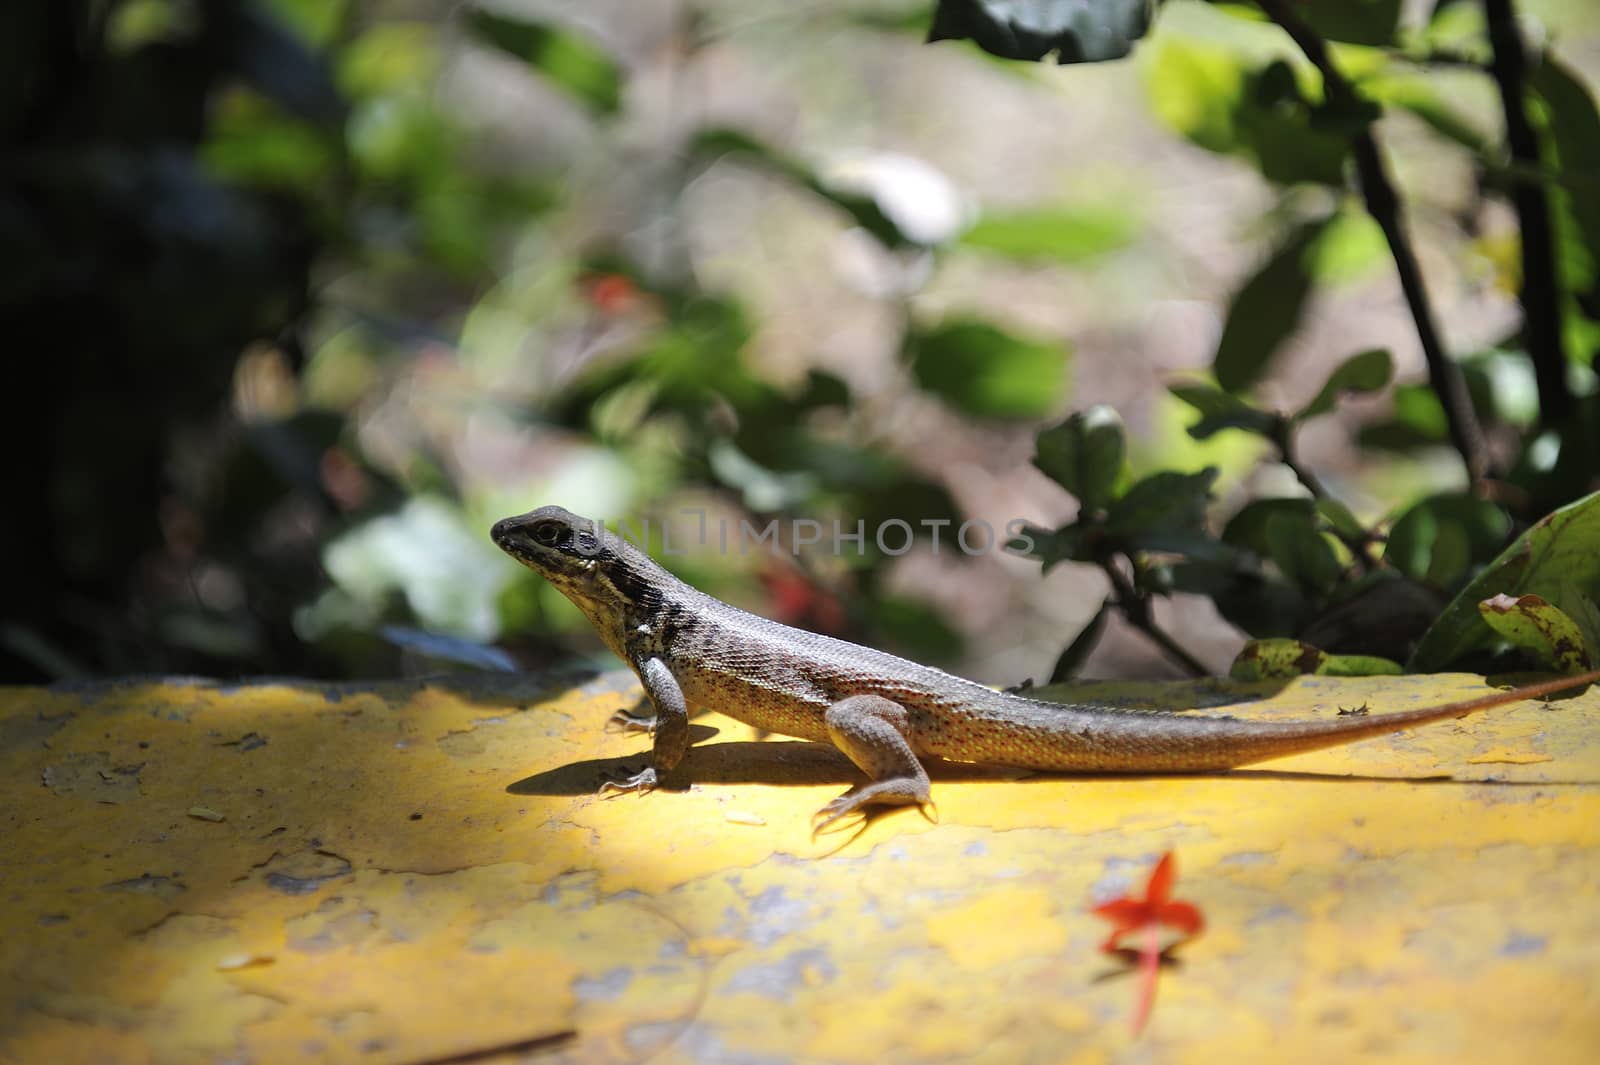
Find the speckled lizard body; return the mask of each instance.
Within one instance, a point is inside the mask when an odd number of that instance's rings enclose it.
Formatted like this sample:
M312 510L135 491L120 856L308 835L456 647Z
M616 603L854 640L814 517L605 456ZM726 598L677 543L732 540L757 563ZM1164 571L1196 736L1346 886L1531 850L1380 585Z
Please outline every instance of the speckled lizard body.
M639 726L653 731L653 766L609 789L647 790L679 763L688 746L689 708L713 709L757 728L833 745L872 779L819 810L819 827L868 804L931 804L930 785L921 757L1045 770L1087 773L1162 773L1215 771L1350 742L1553 693L1600 679L1600 670L1440 706L1378 716L1346 716L1322 721L1272 722L1158 713L1036 700L1002 692L883 652L791 627L748 613L690 587L619 536L560 507L549 506L495 523L490 536L505 552L546 577L584 612L607 645L637 673L656 714Z

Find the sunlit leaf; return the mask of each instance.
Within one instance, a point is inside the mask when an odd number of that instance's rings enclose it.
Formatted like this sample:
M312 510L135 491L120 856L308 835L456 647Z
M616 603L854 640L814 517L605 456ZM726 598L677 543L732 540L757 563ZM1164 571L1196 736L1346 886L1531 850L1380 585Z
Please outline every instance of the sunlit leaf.
M1527 530L1454 598L1424 636L1407 664L1413 671L1434 671L1446 668L1465 655L1487 646L1496 635L1479 613L1478 603L1497 594L1542 596L1582 626L1593 607L1588 601L1600 600L1600 493L1594 493L1555 511Z
M1271 438L1282 425L1282 419L1276 414L1256 408L1230 393L1201 382L1190 382L1168 385L1169 392L1202 414L1200 420L1187 428L1188 434L1195 439L1204 440L1224 429L1236 428Z
M1206 149L1245 158L1254 163L1268 180L1285 185L1301 182L1342 185L1348 148L1347 137L1315 126L1321 103L1317 82L1283 60L1271 60L1259 68L1246 67L1250 61L1227 47L1169 37L1154 48L1143 64L1147 89L1155 113L1170 127Z
M466 16L467 25L481 40L525 62L543 77L597 113L610 114L620 109L623 78L622 71L613 58L589 37L565 26L473 7Z
M1311 250L1313 278L1320 284L1336 285L1353 283L1367 278L1390 262L1390 251L1381 229L1371 215L1363 209L1346 205L1327 225Z
M1374 656L1329 654L1306 642L1285 638L1251 640L1243 648L1230 667L1230 677L1235 680L1248 681L1271 679L1288 679L1305 674L1346 676L1400 675L1405 671L1398 663Z
M959 239L961 244L1021 260L1048 260L1074 264L1094 259L1126 246L1137 236L1142 227L1139 217L1125 208L1104 205L1093 209L1063 207L984 216Z
M1528 594L1516 597L1500 594L1484 600L1478 604L1480 615L1489 626L1516 646L1532 653L1541 661L1564 673L1579 673L1591 668L1592 651L1586 647L1584 636L1576 623L1562 611L1538 595Z
M366 29L339 54L339 82L344 91L354 96L361 97L396 91L424 84L434 75L438 64L437 32L426 23L385 20Z

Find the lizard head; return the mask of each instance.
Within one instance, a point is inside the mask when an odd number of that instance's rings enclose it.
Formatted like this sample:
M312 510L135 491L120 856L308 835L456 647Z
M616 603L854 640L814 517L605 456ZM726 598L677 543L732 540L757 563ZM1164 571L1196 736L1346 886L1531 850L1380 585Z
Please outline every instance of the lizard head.
M547 506L496 522L489 533L497 546L521 563L542 575L583 611L613 650L620 648L626 612L653 607L667 581L666 572L643 553L593 520L579 516L558 506Z

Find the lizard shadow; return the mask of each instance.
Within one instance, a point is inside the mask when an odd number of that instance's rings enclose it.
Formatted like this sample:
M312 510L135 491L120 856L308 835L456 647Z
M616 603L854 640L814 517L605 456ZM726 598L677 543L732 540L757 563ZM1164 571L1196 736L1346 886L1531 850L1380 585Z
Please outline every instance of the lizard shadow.
M805 741L731 741L691 746L678 766L662 778L659 790L684 790L691 784L750 784L806 786L859 784L864 775L840 752L829 745ZM507 793L519 795L593 795L602 784L622 780L648 765L651 753L647 747L631 755L580 760L524 777L506 786ZM1006 780L1031 775L1031 771L925 759L924 764L933 780ZM705 726L691 726L691 740L698 740L717 731Z
M714 727L691 725L691 745L680 764L660 781L659 790L685 790L692 784L807 786L860 784L864 775L840 752L825 744L798 740L699 742L716 734ZM963 781L991 780L1031 783L1073 778L1087 783L1110 779L1193 779L1199 777L1250 783L1350 783L1522 787L1536 788L1589 783L1584 781L1510 780L1443 773L1417 774L1354 774L1247 768L1201 773L1072 774L926 759L922 761L932 780ZM505 791L514 795L593 796L604 783L624 780L650 763L648 746L631 755L579 760L523 777L507 785Z

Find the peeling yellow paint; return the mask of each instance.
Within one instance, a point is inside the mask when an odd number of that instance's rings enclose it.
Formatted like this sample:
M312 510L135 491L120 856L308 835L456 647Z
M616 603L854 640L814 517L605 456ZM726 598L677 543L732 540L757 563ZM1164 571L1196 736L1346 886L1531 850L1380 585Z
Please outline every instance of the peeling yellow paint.
M996 885L980 896L956 908L930 916L925 926L930 943L944 950L958 966L970 969L987 969L1043 952L1059 952L1065 945L1065 933L1058 914L1061 900L1053 900L1043 889Z
M1519 751L1503 748L1498 748L1471 757L1466 760L1470 764L1531 764L1552 761L1551 756L1535 752Z
M81 689L0 689L0 773L6 857L0 867L0 1060L8 1062L419 1062L540 1043L537 1060L604 1062L729 1060L1103 1062L1124 1056L1135 981L1095 949L1106 931L1088 907L1140 886L1161 851L1180 852L1178 894L1202 906L1209 926L1165 971L1141 1052L1160 1060L1593 1061L1600 1030L1600 694L1511 708L1394 737L1211 777L1071 779L963 766L933 767L939 826L907 810L813 840L809 815L859 776L838 754L813 745L761 737L725 717L696 718L685 789L598 799L599 783L642 765L643 739L604 732L605 716L634 697L630 683L554 676L339 687L128 683ZM1374 715L1482 693L1476 677L1303 678L1286 684L1102 685L1092 695L1165 707L1203 704L1262 718L1326 716L1366 703Z

